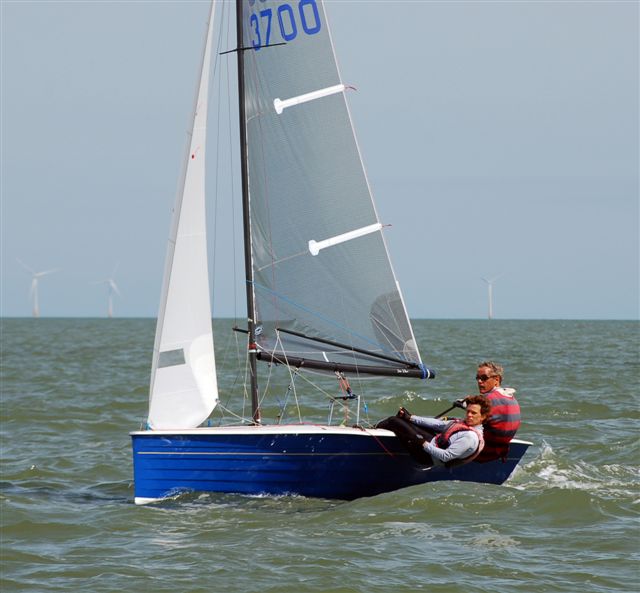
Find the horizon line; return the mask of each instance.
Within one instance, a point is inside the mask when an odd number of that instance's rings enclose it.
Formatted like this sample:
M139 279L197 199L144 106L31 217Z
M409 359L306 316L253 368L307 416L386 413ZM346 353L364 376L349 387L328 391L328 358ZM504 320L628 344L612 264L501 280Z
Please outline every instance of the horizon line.
M511 317L499 318L493 317L491 320L486 317L409 317L413 321L484 321L488 322L503 321L640 321L640 318L616 317ZM37 318L27 314L18 316L16 315L0 316L0 320L18 319L25 320L29 319L70 320L103 320L107 321L122 320L157 320L157 316L115 316L110 318L103 315L99 316L66 316L42 315ZM244 317L222 316L212 317L212 320L244 320Z

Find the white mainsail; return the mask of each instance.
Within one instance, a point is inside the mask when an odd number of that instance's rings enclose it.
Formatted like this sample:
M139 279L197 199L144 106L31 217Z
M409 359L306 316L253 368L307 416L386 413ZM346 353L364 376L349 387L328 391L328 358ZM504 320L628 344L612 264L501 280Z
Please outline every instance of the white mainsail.
M178 191L166 256L162 296L157 324L152 366L148 423L153 429L183 429L196 427L208 417L218 401L217 376L216 378L208 273L205 210L205 152L210 61L215 3L213 1L210 13L199 86L194 110L192 132L181 185Z

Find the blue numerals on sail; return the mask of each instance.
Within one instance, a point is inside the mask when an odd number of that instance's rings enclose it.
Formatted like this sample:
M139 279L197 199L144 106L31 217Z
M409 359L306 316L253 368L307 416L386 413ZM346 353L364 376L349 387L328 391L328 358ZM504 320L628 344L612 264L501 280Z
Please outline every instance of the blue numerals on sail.
M308 35L317 34L321 29L321 21L319 11L315 0L300 0L295 6L285 3L279 5L274 15L274 9L268 8L252 13L249 18L252 35L251 43L256 50L275 42L289 42L296 38L300 31ZM249 4L252 8L255 4L259 8L264 1L250 0ZM280 39L272 38L279 33Z

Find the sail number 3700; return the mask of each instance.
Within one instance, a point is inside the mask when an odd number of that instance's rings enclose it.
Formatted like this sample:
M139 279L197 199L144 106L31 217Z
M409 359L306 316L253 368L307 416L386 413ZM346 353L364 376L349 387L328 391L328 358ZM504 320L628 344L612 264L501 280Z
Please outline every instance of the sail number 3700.
M292 41L301 33L312 35L317 34L321 29L321 21L319 11L315 0L300 0L294 8L291 4L284 3L278 6L277 10L266 8L250 15L249 20L252 37L251 41L253 48L257 50L273 42L272 33L279 28L281 39L286 42ZM250 6L259 5L265 0L250 0Z

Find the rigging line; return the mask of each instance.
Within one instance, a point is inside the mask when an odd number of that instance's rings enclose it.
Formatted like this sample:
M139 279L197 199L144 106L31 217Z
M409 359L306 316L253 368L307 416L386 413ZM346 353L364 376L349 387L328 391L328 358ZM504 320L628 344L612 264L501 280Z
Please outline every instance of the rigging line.
M324 389L319 385L310 380L304 373L299 372L297 376L308 383L312 387L330 400L334 399L334 396ZM270 356L268 362L275 364L285 364L289 369L291 366L286 359L286 352L284 361L280 359L275 357L273 352L264 352ZM297 390L296 392L296 402L299 407L297 397ZM303 367L295 367L301 369Z
M247 401L251 399L251 395L248 390L247 385L249 373L249 354L246 348L244 348L244 363L245 361L244 368L243 391L244 398L243 396L242 416L246 417L245 413Z
M229 175L232 236L232 263L233 285L233 317L236 324L238 319L238 289L237 274L238 270L237 227L236 221L237 217L237 211L236 204L237 200L235 182L235 160L236 151L233 146L233 133L232 94L230 80L230 62L226 59L224 73L220 74L219 86L221 99L223 87L226 86L226 109L229 164ZM231 27L235 24L234 15L227 5L229 3L223 2L223 17L220 24L219 47L223 44L223 36L227 46L231 37ZM222 55L229 52L222 52L217 55Z
M221 123L226 111L226 138L229 148L228 152L230 161L228 180L230 184L232 233L233 265L233 290L234 318L237 323L237 255L236 242L234 170L233 161L235 152L232 148L232 122L229 60L222 61L217 55L215 62L214 80L217 84L218 112L217 147L216 174L216 211L219 200L220 190L218 184L219 166L224 134L221 133ZM219 21L218 50L224 41L229 39L229 30L231 25L230 12L227 3L223 3L221 17ZM230 395L238 386L241 380L242 366L241 362L242 358L238 337L234 334L236 371L230 391ZM230 339L226 342L224 350L224 358L223 363L227 362L233 355ZM226 88L226 109L222 109L224 92ZM215 264L216 260L214 255L214 267L213 278L215 287ZM217 243L217 233L215 233L214 244ZM216 79L215 72L219 73Z
M295 307L310 314L316 318L326 322L352 336L355 336L367 343L374 345L386 352L390 352L381 344L377 343L370 339L355 332L348 328L343 326L334 320L318 313L284 296L269 288L258 283L253 281L254 288L257 288L271 294L285 302L290 304ZM415 364L415 363L408 361L400 361L404 364Z
M266 379L264 387L262 392L260 396L259 397L258 402L261 408L267 394L267 390L270 384L270 380L272 375L272 373L271 369L270 369Z
M257 123L260 132L259 137L260 157L263 181L264 195L264 203L267 214L265 222L268 226L269 253L274 254L272 220L270 189L270 185L267 178L267 164L265 156L267 152L265 144L265 135L262 124L262 118L258 118ZM274 286L276 282L275 271L273 267L270 274L272 283ZM257 87L261 84L257 76L253 82L256 87L256 94L258 90L264 90ZM280 314L280 309L274 298L273 307Z
M268 166L265 156L267 152L265 144L265 134L262 124L263 120L261 116L265 114L258 112L256 116L256 124L258 131L256 134L258 142L255 143L256 151L255 160L260 162L262 174L262 186L264 189L264 206L267 214L265 222L268 228L267 234L269 242L269 253L273 254L275 250L273 244L272 216L271 216L269 184L267 177ZM256 63L256 53L249 56L250 63L253 67L251 71L252 75L250 82L253 86L254 92L256 96L261 96L266 95L267 87L261 83L260 77L255 75L258 70ZM280 313L280 308L276 299L273 298L271 304L278 313ZM275 274L275 269L272 268L270 276L272 284L275 285L276 281ZM273 261L265 266L255 270L257 272L261 271L265 268L274 263Z
M352 351L351 354L352 361L354 364L356 371L356 376L359 376L359 367L358 362L354 348L353 344L351 344ZM356 411L356 424L359 424L360 418L360 409L361 401L360 396L357 396ZM342 294L340 300L343 318L344 318L347 313L345 306L345 301L344 294ZM348 406L346 401L344 402L345 412L345 421L348 414ZM340 375L344 377L344 373L341 372ZM350 333L351 342L353 338ZM347 381L347 385L350 387L348 380ZM352 390L349 394L353 394Z
M298 376L302 378L312 387L318 391L330 400L335 399L333 395L319 385L310 380L307 376L302 373L301 372Z
M358 383L359 391L362 394L364 394L364 381L362 376L360 373L360 368L356 363L355 375L355 379ZM362 395L363 402L366 409L367 417L368 419L368 407L366 401L364 399L364 395Z
M259 401L260 407L267 396L267 394L273 372L273 368L271 367L270 367L262 395L260 396Z
M358 382L358 390L360 394L358 403L359 409L360 407L361 403L367 417L367 421L371 426L371 422L369 420L368 405L365 399L364 393L363 382L360 372L359 366L356 363L355 375L354 380Z
M333 396L329 396L331 400L331 404L329 418L329 425L333 414L333 408L337 403L341 408L344 415L343 426L348 422L350 410L348 402L351 400L355 399L359 401L359 397L351 392L351 395ZM359 408L359 403L356 412L356 425L358 424ZM339 373L336 370L336 374L339 378L339 384L341 381ZM340 388L343 394L346 393L340 384Z
M216 124L216 153L215 174L214 197L213 220L213 232L214 238L211 274L210 282L214 282L211 291L212 301L211 305L213 310L213 305L215 301L216 274L218 234L217 232L220 176L219 171L220 171L221 139L220 129L221 115L221 99L222 93L221 82L221 75L218 68L221 64L218 56L215 58L212 76L214 83L218 81L217 87ZM219 50L222 42L222 35L218 35L218 45L217 49ZM222 28L224 16L224 4L219 27ZM218 77L215 76L218 72Z
M239 415L234 412L229 408L222 404L220 404L220 408L222 409L223 413L223 418L225 413L231 416L236 418L242 423L246 422L248 420L242 416ZM222 419L221 417L220 421L220 423Z
M234 333L234 340L236 348L236 356L237 368L233 382L229 390L229 394L227 398L227 403L232 397L234 391L238 384L238 381L241 368L240 362L241 358L238 336ZM226 363L229 359L231 351L228 340L224 348L224 358L223 363ZM230 411L226 404L219 401L218 405L224 410ZM243 418L234 413L231 413L239 418ZM220 420L221 422L224 417L224 413Z
M246 419L246 422L253 423L253 415L251 412L251 419L248 418L246 411L247 403L252 409L252 396L250 390L250 385L251 367L249 359L249 353L245 345L244 349L245 353L244 358L244 363L243 396L242 417Z
M295 258L309 254L308 250L304 250L304 251L291 255L279 259L275 259L264 265L256 269L257 272L260 272L265 269Z
M290 381L285 394L284 401L281 406L280 411L278 417L278 424L280 424L284 418L285 413L290 394L293 391L299 418L299 422L302 423L299 405L298 406L297 394L295 390L295 378L299 372L299 368L296 368L296 372L292 374L291 369L287 364L287 368L290 376Z
M300 405L297 394L297 390L295 382L295 378L300 375L299 368L296 368L296 372L293 374L292 381L292 388L297 411L298 415L299 422L301 423L303 422ZM291 367L287 364L287 366L291 375Z
M231 391L242 381L241 385L243 390L243 408L242 417L244 417L244 401L246 398L246 374L244 379L240 380L240 375L242 371L242 352L246 351L246 348L241 349L238 337L234 332L234 338L236 353L235 351L236 359L236 371L232 386L230 390L230 394L229 399L231 399Z
M281 409L280 416L281 420L284 414L289 392L293 385L293 380L290 368L287 363L286 366L290 376L290 380L288 389L285 397L285 401ZM276 331L276 345L281 344L280 339L279 332ZM269 365L270 370L275 365Z
M236 48L234 49L225 51L220 53L220 55L224 55L241 51L246 52L244 51L256 50L256 48L252 46L247 46L245 47ZM287 45L287 42L281 42L277 43L269 44L265 45L261 45L259 49L278 46Z
M296 407L298 414L299 422L302 423L302 419L300 407L299 402L297 395L297 389L296 389L291 370L291 366L289 364L286 356L286 352L283 347L280 336L280 331L276 330L277 339L276 342L276 347L279 343L283 351L285 356L286 366L288 370L290 377L290 384L292 385L293 389L294 398L296 403ZM296 374L299 375L299 367L296 368Z
M238 259L237 246L236 203L236 192L234 180L235 176L235 169L232 133L233 126L232 121L231 102L230 67L228 59L226 63L225 78L227 94L227 122L230 168L231 219L232 225L233 285L234 320L237 324L238 312L238 290L237 271L238 267L237 263ZM230 37L231 17L230 8L226 13L226 35L227 43Z
M373 438L384 451L385 453L391 457L395 457L396 455L387 448L381 440L380 438L373 434L368 430L363 428L362 430L367 434Z

